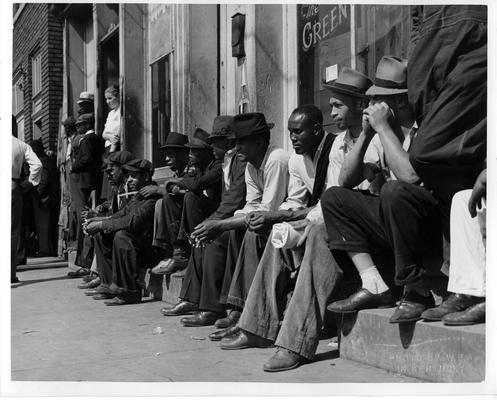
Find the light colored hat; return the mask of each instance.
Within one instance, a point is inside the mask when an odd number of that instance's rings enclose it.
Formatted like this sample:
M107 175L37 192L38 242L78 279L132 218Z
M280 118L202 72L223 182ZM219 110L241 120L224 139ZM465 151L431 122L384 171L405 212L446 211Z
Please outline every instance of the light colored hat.
M374 85L367 90L366 94L370 96L381 95L394 95L408 92L407 85L407 60L396 57L384 56L378 64L374 81Z
M83 102L94 102L94 94L90 92L84 91L82 93L81 91L79 98L77 102L79 104Z

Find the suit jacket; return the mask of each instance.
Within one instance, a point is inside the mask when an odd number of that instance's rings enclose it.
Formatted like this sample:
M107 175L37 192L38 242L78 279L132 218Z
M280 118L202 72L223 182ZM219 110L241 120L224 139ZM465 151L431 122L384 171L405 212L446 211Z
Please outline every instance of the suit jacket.
M222 192L221 203L217 209L208 219L218 220L231 217L237 209L241 209L245 205L246 199L246 188L245 177L246 161L241 161L238 157L238 152L236 152L232 159L229 171L229 189L226 191L223 176Z
M79 186L83 189L97 189L102 179L102 174L100 170L101 164L101 157L102 151L100 138L93 132L89 132L82 136L77 135L73 142L75 145L72 150L72 158L73 162L72 169L72 173L79 173Z
M182 188L189 190L200 195L205 189L207 197L220 202L222 189L222 162L219 160L213 160L207 167L204 173L198 172L195 176L182 178L175 183Z

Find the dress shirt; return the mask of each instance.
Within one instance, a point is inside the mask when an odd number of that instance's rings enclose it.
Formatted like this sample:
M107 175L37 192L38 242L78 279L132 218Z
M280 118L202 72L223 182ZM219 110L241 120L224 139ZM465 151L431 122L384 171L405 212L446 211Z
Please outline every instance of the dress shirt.
M228 192L230 185L230 172L232 164L233 159L236 153L236 148L232 148L225 153L224 159L222 164L223 178L226 192L227 190Z
M107 134L119 135L119 140L121 140L120 135L121 129L121 125L120 106L116 109L110 110L107 116L106 123L105 123L103 132ZM105 140L105 147L109 147L113 143L109 140Z
M20 179L21 172L24 162L28 162L30 173L28 180L34 187L39 184L41 178L42 168L41 162L29 145L14 137L12 137L12 179Z
M289 154L282 149L269 146L260 167L256 168L251 163L247 163L245 174L245 178L247 190L246 199L246 205L241 210L237 210L234 214L246 214L255 211L272 211L276 210L286 197L289 177L288 170L288 166Z

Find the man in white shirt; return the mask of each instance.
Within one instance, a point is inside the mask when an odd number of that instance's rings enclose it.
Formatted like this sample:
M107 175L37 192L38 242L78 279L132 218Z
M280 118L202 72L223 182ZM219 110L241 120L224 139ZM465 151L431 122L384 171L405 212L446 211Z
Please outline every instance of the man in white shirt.
M290 159L289 166L290 172L289 195L279 210L292 209L296 218L305 218L291 225L304 233L297 246L291 249L278 249L268 242L249 292L245 308L238 325L239 333L223 338L221 344L222 349L237 349L275 342L278 348L275 354L264 366L264 371L273 372L291 369L308 359L312 359L317 346L319 333L322 326L325 309L332 291L342 274L327 245L320 204L317 200L327 187L338 185L338 177L343 159L361 130L362 111L368 100L364 93L373 84L369 78L354 70L344 67L337 80L325 85L331 92L330 102L333 120L343 132L336 137L329 134L299 155L304 150L301 144L315 128L321 129L322 119L321 112L313 106L319 113L319 120L308 106L298 107L289 118L288 127L295 151ZM321 187L315 185L323 171L312 166L323 147L323 140L334 138L333 144L323 155L325 178ZM297 127L295 115L303 110L307 124ZM302 193L315 199L315 203L307 203ZM287 296L293 289L292 298L285 311ZM294 285L290 275L298 271L297 279ZM279 221L290 211L281 211ZM311 180L314 185L306 183Z
M17 283L19 280L16 275L16 263L17 250L21 233L21 227L23 204L23 191L27 191L33 186L37 186L40 181L42 169L42 163L33 151L31 147L17 138L17 123L15 117L12 115L12 128L13 132L12 141L12 175L11 180L12 184L11 191L11 283ZM25 162L29 165L29 176L27 180L21 183L20 178L22 169Z

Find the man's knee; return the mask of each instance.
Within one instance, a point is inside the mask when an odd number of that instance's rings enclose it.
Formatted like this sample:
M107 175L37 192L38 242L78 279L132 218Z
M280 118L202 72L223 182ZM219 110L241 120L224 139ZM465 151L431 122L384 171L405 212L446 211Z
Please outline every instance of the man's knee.
M340 187L331 187L324 192L321 198L321 203L323 210L329 209L340 208L346 208L349 203L347 199L351 198L350 197L351 190L346 188Z
M401 204L412 197L412 193L410 191L411 184L404 182L396 180L391 181L387 182L382 186L380 194L380 199L382 206L393 206Z
M131 246L133 246L133 241L135 238L133 234L125 230L120 230L115 233L113 241L113 244L121 249L127 248Z
M188 208L189 207L196 207L201 200L201 199L198 195L193 192L188 192L186 193L185 193L183 201L183 206Z

